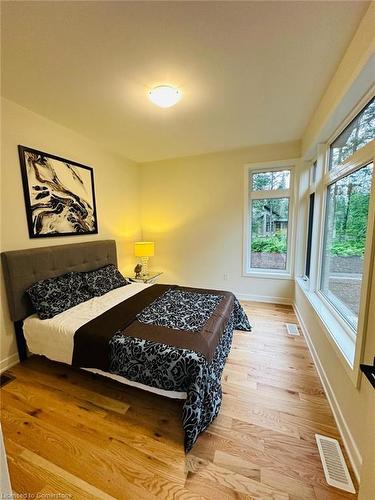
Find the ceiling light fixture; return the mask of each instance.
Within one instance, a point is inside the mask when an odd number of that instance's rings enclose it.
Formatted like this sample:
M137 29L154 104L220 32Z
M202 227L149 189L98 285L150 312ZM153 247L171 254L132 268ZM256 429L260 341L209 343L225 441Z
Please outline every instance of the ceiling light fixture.
M155 87L149 91L148 95L150 100L156 105L163 108L167 108L175 105L181 98L181 92L177 88L167 85L161 85Z

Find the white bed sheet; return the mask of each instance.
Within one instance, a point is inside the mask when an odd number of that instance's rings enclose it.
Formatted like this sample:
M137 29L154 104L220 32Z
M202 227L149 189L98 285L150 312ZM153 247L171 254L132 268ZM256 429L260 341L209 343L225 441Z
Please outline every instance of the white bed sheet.
M78 328L114 306L150 286L150 284L137 283L134 283L118 288L100 297L95 297L68 310L61 313L50 319L41 320L35 313L24 320L23 329L28 348L32 353L45 356L49 359L71 365L72 361L74 342L74 335ZM129 380L123 377L96 369L85 369L85 370L105 376L126 384L169 397L181 399L186 399L186 393L173 391L168 391L151 387L135 382Z

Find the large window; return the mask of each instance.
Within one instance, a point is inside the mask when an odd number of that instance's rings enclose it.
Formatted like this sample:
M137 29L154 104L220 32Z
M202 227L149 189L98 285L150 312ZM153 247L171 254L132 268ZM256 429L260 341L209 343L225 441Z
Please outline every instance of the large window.
M246 260L246 271L287 273L289 265L288 246L290 212L291 168L279 168L263 170L248 170L248 212Z
M364 256L367 233L369 204L374 164L370 163L330 184L327 189L325 228L321 281L321 290L328 300L356 332L360 303Z
M324 179L326 193L324 234L320 286L320 291L334 309L345 321L350 327L353 334L357 333L361 302L366 241L368 237L368 223L373 174L373 154L371 147L364 147L375 139L375 101L373 98L357 115L329 146L329 157L328 172Z
M333 142L330 147L329 169L334 168L342 163L352 155L356 151L360 149L374 139L375 135L375 98L373 98L364 108L349 124L344 130Z
M357 108L327 143L319 143L316 147L316 159L309 169L303 168L299 177L299 197L303 210L297 214L298 236L305 238L303 248L306 253L302 259L301 249L297 248L296 271L300 277L295 280L320 319L321 325L349 376L356 385L359 380L359 366L362 361L362 346L368 323L370 289L373 265L372 259L375 248L375 175L374 171L375 157L375 102L373 94Z

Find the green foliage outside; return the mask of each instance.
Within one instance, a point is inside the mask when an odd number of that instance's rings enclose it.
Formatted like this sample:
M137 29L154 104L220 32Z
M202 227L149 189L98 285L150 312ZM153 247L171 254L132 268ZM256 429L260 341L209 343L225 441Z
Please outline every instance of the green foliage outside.
M372 168L368 167L364 168L339 181L331 189L329 195L330 242L329 251L331 255L347 257L348 256L356 256L363 257L365 249L369 203L369 192L371 185Z
M342 179L330 187L328 199L328 224L327 241L330 255L345 257L354 256L363 257L365 249L369 203L369 193L371 185L372 168L368 166ZM260 220L258 214L262 214L264 210L265 200L254 202L253 212L256 216L252 226L253 236L251 247L252 252L263 253L277 253L281 254L287 252L287 236L285 231L279 231L269 236L262 236L261 232L262 222L258 223L255 221ZM271 200L276 206L271 207L284 215L281 200Z
M325 226L325 250L329 255L345 257L353 256L364 257L367 229L369 205L373 171L373 165L369 164L356 171L339 179L328 187L327 200L327 214ZM276 198L274 199L265 199L253 200L251 208L252 224L252 236L251 251L259 253L275 253L282 254L287 252L287 236L285 228L275 230L276 224L284 224L288 220L289 202L288 198ZM270 185L278 187L286 181L283 177L279 178L276 174L260 173L254 178L255 189L264 189L264 185Z
M345 256L358 256L363 257L365 248L369 202L373 170L373 165L368 165L339 180L329 187L328 221L329 225L328 239L328 247L330 255ZM375 101L374 98L340 135L331 146L330 159L330 168L336 168L356 151L374 139L375 135Z
M287 249L287 243L286 234L277 233L270 237L257 237L253 239L251 247L252 252L267 253L286 253Z
M334 242L331 247L331 255L348 257L346 256L358 256L362 257L364 253L364 243L360 241L347 241L345 242Z
M277 198L275 199L266 199L254 200L252 203L252 239L251 248L252 252L261 253L274 253L285 254L287 251L287 231L283 229L274 230L273 234L264 234L265 230L265 222L264 217L267 217L268 225L268 230L274 226L272 225L280 220L288 221L289 206L289 202L288 198ZM274 173L272 179L273 184L276 180L282 183L286 182L284 178L285 176L284 172L281 172L282 175L280 180ZM265 180L259 177L258 182ZM265 176L271 174L256 174Z

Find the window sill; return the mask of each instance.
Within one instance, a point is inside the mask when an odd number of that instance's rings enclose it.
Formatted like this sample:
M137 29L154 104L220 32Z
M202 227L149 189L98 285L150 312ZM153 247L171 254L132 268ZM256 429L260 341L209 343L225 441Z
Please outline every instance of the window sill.
M293 275L287 272L281 272L261 270L259 271L252 270L243 273L243 277L261 278L272 279L293 280Z
M300 289L304 294L316 313L323 327L323 329L328 339L338 355L349 375L354 380L353 375L354 377L353 369L355 353L355 342L350 335L320 297L318 293L309 291L308 288L308 283L301 278L297 278L296 281Z

